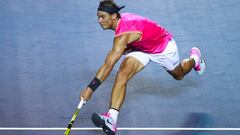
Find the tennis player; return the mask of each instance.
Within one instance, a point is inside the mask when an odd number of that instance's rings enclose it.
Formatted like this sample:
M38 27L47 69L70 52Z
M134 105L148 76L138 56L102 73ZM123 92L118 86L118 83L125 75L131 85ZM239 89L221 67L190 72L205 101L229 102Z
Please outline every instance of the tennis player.
M190 51L189 58L180 61L177 46L172 34L154 21L138 15L130 13L124 13L120 14L119 11L124 7L120 7L110 0L105 0L100 2L97 12L98 20L99 23L104 30L110 29L116 32L115 34L112 48L107 55L103 65L99 69L95 77L85 89L81 91L80 96L84 98L86 101L90 99L92 94L102 82L104 82L121 56L125 55L125 58L122 62L118 72L112 89L110 105L108 112L102 114L94 113L92 115L92 122L98 127L103 128L103 131L109 135L115 135L117 128L117 122L119 111L124 101L127 83L135 74L142 70L151 62L155 63L164 68L171 76L177 80L182 80L187 73L194 69L199 76L203 75L205 70L205 63L198 48L194 46Z

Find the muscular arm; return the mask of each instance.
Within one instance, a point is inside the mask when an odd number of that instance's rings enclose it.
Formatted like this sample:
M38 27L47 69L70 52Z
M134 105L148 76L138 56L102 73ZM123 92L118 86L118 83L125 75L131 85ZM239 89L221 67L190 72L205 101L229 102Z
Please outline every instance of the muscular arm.
M97 77L101 82L105 81L107 77L108 77L114 66L123 54L126 48L127 44L131 43L140 39L141 35L138 33L133 33L129 34L125 34L115 38L114 41L113 47L109 53L108 54L103 65L101 66L96 75L96 79ZM81 97L86 101L90 99L92 95L93 92L91 88L89 87L87 87L81 92L80 97Z
M137 40L142 36L138 33L132 33L130 34L125 34L114 38L113 48L112 49L108 54L106 58L104 63L98 71L96 77L102 81L103 82L108 77L114 66L123 54L128 44Z
M96 75L97 78L103 82L108 77L114 66L115 65L122 55L126 47L126 43L127 37L125 36L121 36L123 37L118 37L114 38L113 48L110 51L106 57L105 60L104 64L101 66Z

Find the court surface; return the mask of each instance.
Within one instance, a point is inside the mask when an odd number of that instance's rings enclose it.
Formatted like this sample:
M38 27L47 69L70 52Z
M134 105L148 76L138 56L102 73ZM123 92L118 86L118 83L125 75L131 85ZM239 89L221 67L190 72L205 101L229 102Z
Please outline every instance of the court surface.
M80 91L90 82L103 62L106 54L112 46L113 31L103 31L97 22L96 11L99 0L43 0L39 1L27 0L0 0L0 123L0 127L43 128L65 128L69 121L78 103ZM202 50L202 55L206 59L207 67L206 74L202 77L198 77L193 71L181 81L176 81L161 67L155 64L150 64L130 81L127 87L126 99L119 116L118 123L119 128L131 128L135 127L142 128L240 128L240 72L239 68L240 50L240 15L240 0L166 0L117 0L118 5L127 5L121 12L131 12L139 14L154 20L166 28L173 34L178 46L181 58L188 58L190 47L197 46ZM92 98L82 109L73 127L78 128L95 128L91 121L91 113L96 112L101 113L108 110L108 103L114 79L122 59L116 65L108 79L104 82L94 94ZM177 130L165 131L119 130L116 135L239 135L240 131L189 131ZM63 134L65 130L24 130L0 130L0 134L9 135L56 135ZM101 130L73 130L71 135L105 135Z

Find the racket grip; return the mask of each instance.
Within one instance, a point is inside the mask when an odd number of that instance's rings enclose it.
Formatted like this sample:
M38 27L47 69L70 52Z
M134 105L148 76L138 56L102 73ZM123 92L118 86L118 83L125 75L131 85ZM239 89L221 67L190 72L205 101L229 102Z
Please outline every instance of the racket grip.
M82 96L81 99L79 103L77 108L80 109L86 102L86 100L85 102Z

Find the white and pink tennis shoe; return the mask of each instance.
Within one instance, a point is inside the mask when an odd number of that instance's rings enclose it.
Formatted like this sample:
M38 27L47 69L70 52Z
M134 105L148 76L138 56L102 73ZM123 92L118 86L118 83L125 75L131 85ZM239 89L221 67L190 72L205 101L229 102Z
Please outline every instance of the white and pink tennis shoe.
M194 69L196 71L197 75L201 76L205 73L206 65L206 64L201 55L201 54L200 50L196 47L193 47L190 51L190 58L193 58L195 62Z
M114 121L112 117L111 118L110 113L102 113L104 114L93 113L92 116L92 120L95 126L100 127L102 128L104 132L108 135L115 135L115 134L117 130L117 125Z

